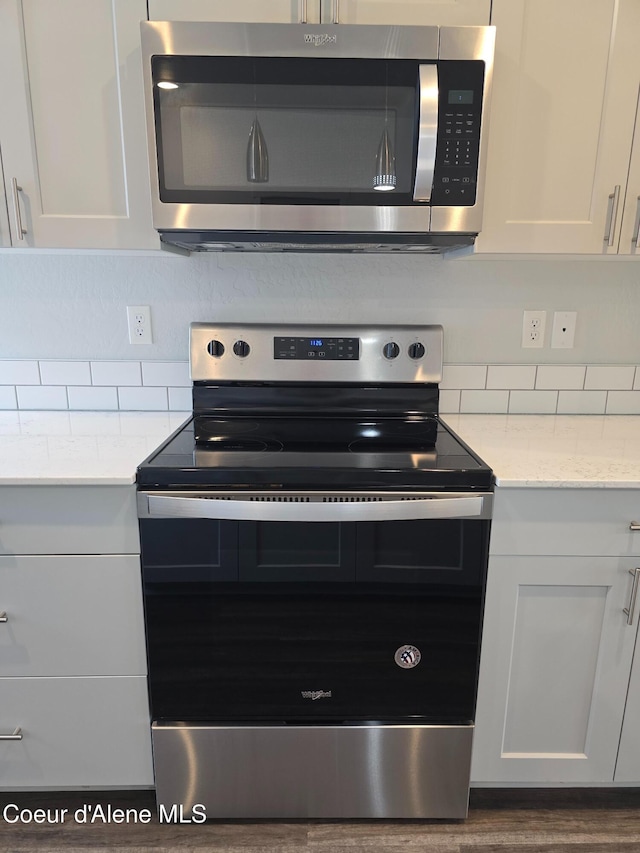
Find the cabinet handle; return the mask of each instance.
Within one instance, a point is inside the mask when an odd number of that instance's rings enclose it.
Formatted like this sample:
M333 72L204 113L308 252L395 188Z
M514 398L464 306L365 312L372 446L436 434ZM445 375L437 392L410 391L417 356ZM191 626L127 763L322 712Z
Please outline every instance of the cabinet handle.
M633 576L633 581L629 603L629 607L622 610L627 616L627 625L632 625L633 621L639 582L640 580L640 568L639 568L629 570L629 574Z
M333 0L332 6L333 8L333 15L332 24L340 24L339 15L339 0Z
M635 234L632 239L632 242L635 243L635 248L640 248L640 194L637 198L636 217L636 227Z
M629 526L630 531L640 531L640 522L632 521Z
M605 230L604 241L608 246L613 246L614 237L619 201L621 187L620 185L616 185L613 193L608 196L608 206Z
M8 622L8 619L6 611L2 611L1 613L0 611L0 623L4 623Z
M299 22L302 24L307 24L308 22L307 17L308 19L307 6L307 0L300 0L299 9L300 7L299 16Z
M22 732L21 727L17 727L12 734L0 734L0 741L21 740L24 738Z
M17 235L19 240L24 240L24 236L29 232L23 227L20 204L19 197L19 193L22 192L22 187L18 185L16 178L12 178L12 184L13 196L15 215Z

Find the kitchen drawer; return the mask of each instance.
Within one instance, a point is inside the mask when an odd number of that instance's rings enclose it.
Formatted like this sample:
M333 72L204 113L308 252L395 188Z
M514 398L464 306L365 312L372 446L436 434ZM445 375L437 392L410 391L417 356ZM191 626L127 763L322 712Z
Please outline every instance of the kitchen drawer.
M0 677L17 676L146 675L143 612L139 558L135 555L122 556L0 556L0 611L6 614L6 622L0 623Z
M497 555L574 555L627 556L640 555L640 531L632 532L629 527L632 521L640 523L640 490L602 489L521 489L497 488L495 496L491 540L491 553Z
M0 490L0 554L113 554L140 553L134 486L2 486Z
M13 790L20 788L91 788L149 786L153 784L150 729L146 679L142 677L114 678L0 678L0 733L9 735L20 726L23 739L0 741L0 790Z

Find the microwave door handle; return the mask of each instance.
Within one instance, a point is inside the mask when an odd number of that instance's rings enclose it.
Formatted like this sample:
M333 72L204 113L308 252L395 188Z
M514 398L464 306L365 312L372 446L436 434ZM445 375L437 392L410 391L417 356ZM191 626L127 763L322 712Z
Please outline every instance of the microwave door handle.
M188 497L148 494L147 499L148 517L175 518L204 518L222 520L317 522L342 522L476 518L484 516L484 497L480 495L457 497L434 496L426 498L374 501L349 501L307 502L302 499L294 502L264 500L220 499L205 497Z
M418 93L419 101L419 117L416 172L413 196L414 201L430 202L433 185L437 135L439 90L437 66L432 64L419 65Z

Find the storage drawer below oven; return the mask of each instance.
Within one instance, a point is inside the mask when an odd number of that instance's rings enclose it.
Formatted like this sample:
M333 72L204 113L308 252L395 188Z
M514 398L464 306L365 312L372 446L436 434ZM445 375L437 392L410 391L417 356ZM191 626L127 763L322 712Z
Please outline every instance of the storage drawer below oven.
M168 815L175 804L182 805L184 816L197 805L205 807L207 818L465 818L467 813L473 726L426 726L370 724L314 725L259 725L154 723L152 731L158 807L164 807Z

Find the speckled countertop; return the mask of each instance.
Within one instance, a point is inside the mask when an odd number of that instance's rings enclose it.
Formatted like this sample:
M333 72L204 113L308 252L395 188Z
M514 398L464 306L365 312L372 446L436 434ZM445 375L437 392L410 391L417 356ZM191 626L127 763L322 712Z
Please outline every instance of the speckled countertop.
M479 456L493 468L499 487L628 488L640 488L640 416L552 415L501 415L449 414L441 417Z
M127 485L135 482L136 468L159 444L190 416L187 412L63 412L6 411L0 413L0 485Z
M640 488L640 416L548 415L492 415L452 414L442 417L495 471L498 485L503 487ZM188 412L44 412L0 411L0 485L21 485L86 484L121 485L135 482L136 466L188 418Z

